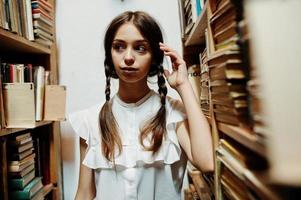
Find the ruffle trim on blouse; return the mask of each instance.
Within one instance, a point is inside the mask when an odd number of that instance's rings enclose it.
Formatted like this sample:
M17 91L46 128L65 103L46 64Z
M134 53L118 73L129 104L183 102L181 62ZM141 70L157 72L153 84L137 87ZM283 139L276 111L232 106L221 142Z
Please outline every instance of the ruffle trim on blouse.
M127 146L123 146L123 151L120 155L115 158L115 163L116 167L126 168L130 168L141 165L146 164L151 164L157 162L161 162L165 164L171 164L175 162L180 160L181 150L180 146L170 141L164 141L159 151L152 157L152 152L148 151L144 151L140 150L141 147L137 145ZM85 157L83 161L83 164L88 167L94 169L101 168L106 169L114 167L113 162L109 162L101 153L100 145L99 144L90 147L87 152Z
M167 132L166 136L163 140L162 145L157 153L153 156L151 151L145 151L143 150L139 141L132 142L126 141L123 142L123 150L121 154L116 156L115 160L115 164L116 168L131 168L137 166L141 166L147 164L157 163L158 162L166 164L172 164L180 160L181 156L181 148L178 141L176 133L176 123L184 120L186 116L179 108L179 104L169 104L168 106L172 107L167 114L167 125L166 126ZM87 115L92 115L88 110L85 110L69 115L69 120L73 128L77 135L86 140L87 145L87 149L83 164L88 167L94 169L102 168L103 169L107 169L114 168L113 162L108 161L101 152L101 142L100 138L96 138L96 133L90 130Z
M167 136L163 142L161 147L159 151L153 156L151 151L142 151L140 143L136 144L128 145L124 145L122 153L118 156L116 156L115 161L116 168L131 168L137 166L141 166L147 164L157 163L158 162L166 164L172 164L180 160L181 154L181 148L178 142L175 130L176 121L170 122L167 126ZM102 168L103 169L107 169L114 168L113 162L108 161L101 153L101 147L99 141L97 145L90 146L83 161L83 164L88 167L94 169ZM179 120L183 120L181 117Z

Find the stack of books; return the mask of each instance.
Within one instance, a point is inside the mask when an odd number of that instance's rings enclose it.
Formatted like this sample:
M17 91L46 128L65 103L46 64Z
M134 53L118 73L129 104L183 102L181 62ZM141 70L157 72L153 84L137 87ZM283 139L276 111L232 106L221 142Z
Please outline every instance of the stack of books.
M199 15L200 15L204 4L202 0L184 0L183 3L183 12L184 16L183 16L185 23L184 33L185 35L189 34L197 20Z
M217 121L223 122L228 124L249 127L250 123L248 113L248 94L246 88L246 84L248 76L246 71L248 70L244 64L239 44L239 35L237 29L241 14L241 10L229 0L216 1L216 8L209 20L212 32L212 37L213 39L215 52L208 61L211 92L211 97L213 105L213 110Z
M205 48L203 52L200 54L201 72L201 88L200 103L202 111L206 117L210 119L210 106L209 87L209 71L207 61L208 63L207 48Z
M45 0L32 0L31 3L32 8L33 24L33 30L35 39L35 43L36 42L47 47L51 46L53 42L54 38L53 37L53 32L54 20L53 7L50 3Z
M35 156L34 149L33 140L30 133L26 133L19 135L12 138L8 141L8 161L7 165L8 169L8 186L10 191L9 194L12 199L32 199L39 200L44 199L43 192L43 186L42 182L41 177L36 177L35 162Z
M249 33L247 27L248 24L246 20L242 20L239 24L238 28L240 37L240 46L244 56L244 65L247 66L249 72L248 76L249 78L247 82L247 89L249 96L249 109L250 117L252 121L252 125L253 131L258 137L259 141L264 144L266 143L266 137L270 132L268 129L264 120L265 119L262 107L262 94L260 86L262 85L258 77L258 67L254 66L254 62L250 62L253 60L249 50L250 48L249 44L250 42Z
M267 199L271 199L272 194L267 193L265 194L261 191L262 187L261 184L258 184L256 179L259 172L264 170L268 168L268 163L265 158L260 156L228 137L224 137L226 138L219 140L219 145L217 149L217 160L221 163L219 167L219 172L221 179L221 188L223 195L229 199Z

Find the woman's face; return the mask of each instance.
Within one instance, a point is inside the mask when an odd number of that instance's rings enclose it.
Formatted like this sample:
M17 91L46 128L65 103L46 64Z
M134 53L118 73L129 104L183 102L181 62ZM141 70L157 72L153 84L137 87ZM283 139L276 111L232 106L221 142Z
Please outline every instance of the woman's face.
M141 34L137 28L131 23L126 23L121 26L117 31L114 39L112 45L111 51L113 64L114 64L115 70L120 80L125 82L132 83L137 83L141 81L146 81L149 70L150 70L152 58L152 54L150 46L148 42Z

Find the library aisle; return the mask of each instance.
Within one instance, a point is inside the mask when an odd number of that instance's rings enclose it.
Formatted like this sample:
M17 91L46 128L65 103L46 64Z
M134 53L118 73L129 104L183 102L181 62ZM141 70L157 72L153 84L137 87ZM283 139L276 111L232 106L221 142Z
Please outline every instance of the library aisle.
M200 98L200 105L211 126L214 145L215 171L211 174L203 174L192 166L188 167L189 185L185 190L185 199L301 199L301 147L299 143L301 138L299 125L301 117L300 110L301 88L299 83L300 63L299 55L301 51L300 40L301 29L299 25L301 1L293 1L219 0L196 1L192 0L178 0L183 44L183 55L187 63L191 81L195 86L195 91Z

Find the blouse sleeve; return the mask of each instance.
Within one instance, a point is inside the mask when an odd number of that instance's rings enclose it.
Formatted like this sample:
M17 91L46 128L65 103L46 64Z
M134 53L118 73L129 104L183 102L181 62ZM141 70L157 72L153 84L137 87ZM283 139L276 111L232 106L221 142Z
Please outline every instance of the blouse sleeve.
M70 114L68 118L69 121L72 127L76 134L77 135L83 139L84 139L87 145L90 146L90 134L89 127L87 121L87 110L82 110Z
M167 108L167 115L166 124L167 136L167 140L171 142L168 148L168 153L166 157L168 161L167 163L172 163L181 159L181 149L177 136L176 131L176 127L177 123L183 121L187 118L186 115L184 106L181 101L169 98L168 97Z

